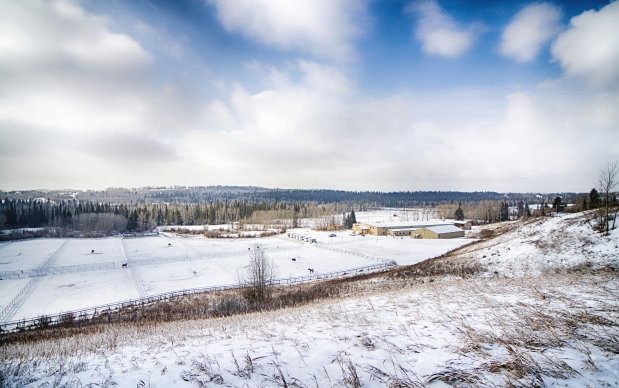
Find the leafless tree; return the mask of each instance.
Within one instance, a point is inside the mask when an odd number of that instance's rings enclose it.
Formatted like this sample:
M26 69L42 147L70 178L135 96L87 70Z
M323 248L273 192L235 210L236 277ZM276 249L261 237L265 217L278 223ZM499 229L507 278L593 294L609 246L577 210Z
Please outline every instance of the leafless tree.
M274 281L278 275L278 270L272 259L269 259L265 248L260 245L253 245L248 249L249 257L249 261L248 265L240 270L238 274L239 283L244 286L243 292L245 297L251 301L258 302L267 300L271 297Z
M126 228L127 220L121 216L109 213L82 213L73 218L73 229L86 233L104 234L111 234L115 232L123 232Z
M602 231L608 235L609 231L609 219L611 204L611 198L612 190L616 187L618 182L617 177L619 173L619 165L617 161L613 163L607 162L600 170L598 180L598 189L604 200L604 206L599 208L604 212L601 217L602 225ZM612 229L615 229L615 221L613 221Z

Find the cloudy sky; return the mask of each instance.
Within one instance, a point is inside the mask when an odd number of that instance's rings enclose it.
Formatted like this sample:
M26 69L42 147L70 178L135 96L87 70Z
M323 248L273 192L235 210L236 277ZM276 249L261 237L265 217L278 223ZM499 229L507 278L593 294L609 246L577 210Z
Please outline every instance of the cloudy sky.
M291 188L327 188L353 190L587 191L594 185L599 168L606 162L619 159L619 2L597 1L544 2L441 0L402 1L396 0L134 0L130 1L0 0L0 189L64 188L99 189L113 186L238 185Z

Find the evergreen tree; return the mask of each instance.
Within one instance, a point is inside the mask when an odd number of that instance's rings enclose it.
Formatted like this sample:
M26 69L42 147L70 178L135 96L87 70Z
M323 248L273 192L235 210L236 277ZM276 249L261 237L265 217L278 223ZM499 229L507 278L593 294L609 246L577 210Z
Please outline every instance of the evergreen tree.
M355 209L352 209L350 215L350 220L351 227L352 229L353 224L357 223L356 216L354 210Z
M131 231L135 231L138 227L138 215L137 210L133 210L128 218L127 223L127 230Z
M589 208L592 209L597 209L600 205L600 196L598 192L594 187L590 192L589 195Z
M509 207L507 203L506 202L502 202L501 204L500 213L500 221L505 221L509 220Z
M295 210L293 214L292 224L292 228L298 228L298 212Z
M581 206L581 210L583 211L588 210L588 205L587 201L585 197L582 198Z
M529 207L528 204L525 204L524 211L524 217L527 218L531 217L531 212Z
M517 217L518 219L523 218L524 214L524 205L523 201L519 201L517 205Z
M562 201L561 197L558 197L558 196L554 199L553 203L553 207L557 212L561 209L560 208Z
M460 202L457 209L455 212L455 219L459 221L463 221L464 219L464 214L462 209L461 208L461 204Z

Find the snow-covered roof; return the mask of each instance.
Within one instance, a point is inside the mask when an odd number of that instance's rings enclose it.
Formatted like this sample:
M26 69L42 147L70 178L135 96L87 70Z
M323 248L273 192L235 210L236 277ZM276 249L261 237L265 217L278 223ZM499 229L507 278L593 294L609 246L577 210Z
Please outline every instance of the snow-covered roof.
M431 221L411 221L409 222L368 222L363 224L372 226L390 229L413 228L419 228L435 226L453 225L453 222Z
M463 230L453 225L443 225L441 226L435 226L425 228L435 233L440 234L458 232L462 232Z
M414 227L410 228L389 228L390 231L405 232L411 232L419 229L421 229L417 227Z

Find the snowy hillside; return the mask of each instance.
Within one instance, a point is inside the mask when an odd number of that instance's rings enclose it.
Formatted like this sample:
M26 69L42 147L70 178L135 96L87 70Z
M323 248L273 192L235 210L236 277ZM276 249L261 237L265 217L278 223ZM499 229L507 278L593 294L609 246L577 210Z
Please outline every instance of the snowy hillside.
M514 225L512 230L492 239L475 244L461 249L458 253L463 260L472 259L477 261L487 268L489 273L507 276L538 275L543 273L583 266L595 268L609 265L619 268L619 229L613 230L609 236L604 236L594 231L587 221L586 216L581 213L543 218Z

